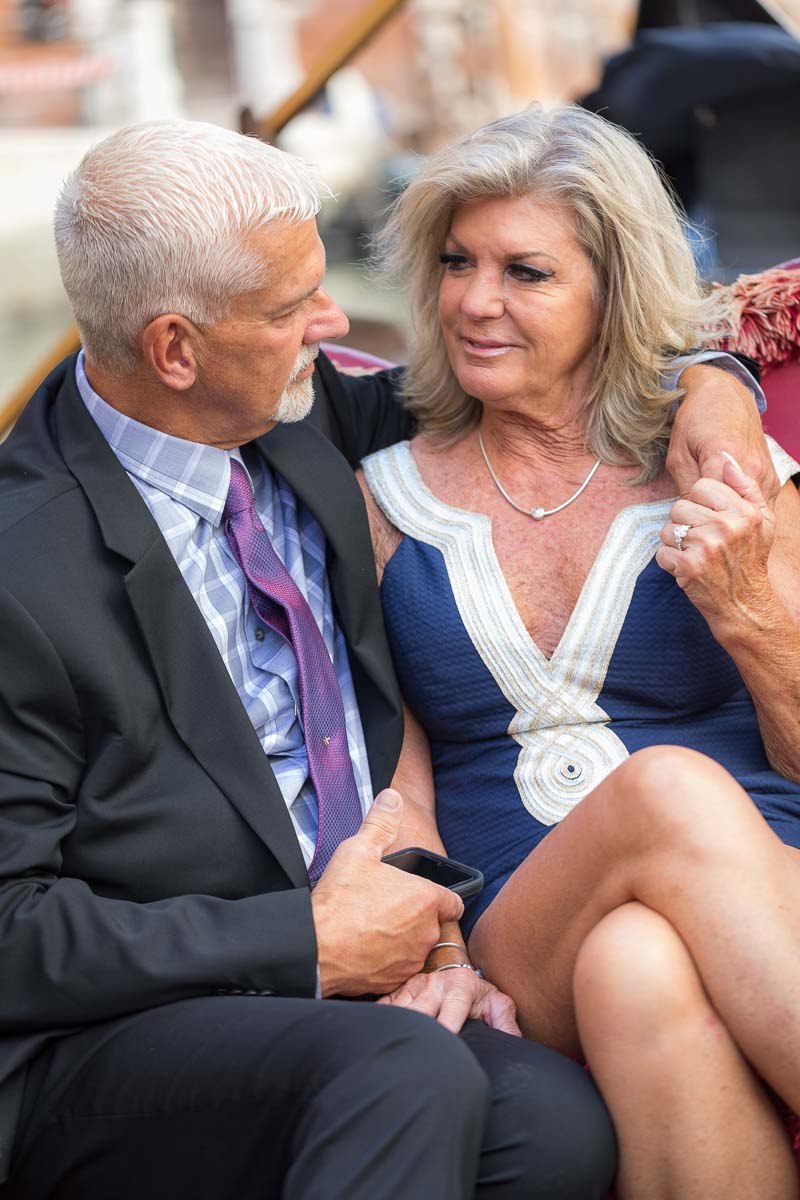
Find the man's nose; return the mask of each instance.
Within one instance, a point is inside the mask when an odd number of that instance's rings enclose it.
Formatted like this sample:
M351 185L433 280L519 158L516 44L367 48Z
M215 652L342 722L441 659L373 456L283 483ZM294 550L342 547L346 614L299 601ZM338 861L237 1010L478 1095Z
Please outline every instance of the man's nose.
M303 339L305 343L311 343L333 338L339 338L345 336L349 330L349 320L343 311L324 290L320 289L316 296L317 304L309 322Z

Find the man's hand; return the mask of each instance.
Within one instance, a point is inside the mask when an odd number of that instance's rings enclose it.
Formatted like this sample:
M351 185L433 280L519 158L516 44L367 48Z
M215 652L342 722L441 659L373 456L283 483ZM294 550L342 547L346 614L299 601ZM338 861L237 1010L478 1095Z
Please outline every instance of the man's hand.
M408 1008L431 1016L453 1033L458 1033L467 1019L480 1019L489 1026L516 1036L522 1036L516 1021L516 1008L511 998L467 968L455 969L414 975L388 995L382 997L379 1003Z
M755 479L768 504L773 507L780 487L763 434L760 417L752 395L742 383L726 371L703 364L686 368L680 376L680 385L686 389L686 395L677 410L666 465L681 495L686 495L700 477L722 480L725 461L721 449L729 451L741 466L745 474Z
M437 942L441 925L460 918L464 909L461 899L453 892L379 861L392 846L400 825L403 801L395 790L381 792L356 835L340 843L312 894L312 909L316 932L322 996L389 993L420 970L432 946Z

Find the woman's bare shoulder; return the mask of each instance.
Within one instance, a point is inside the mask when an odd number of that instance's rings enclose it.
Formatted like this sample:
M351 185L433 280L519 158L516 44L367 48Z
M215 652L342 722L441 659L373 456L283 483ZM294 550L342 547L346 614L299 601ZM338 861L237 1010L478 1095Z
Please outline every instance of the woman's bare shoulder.
M356 472L356 478L364 498L369 523L377 576L379 584L382 580L384 569L402 540L403 534L390 522L370 491L363 471L360 467Z

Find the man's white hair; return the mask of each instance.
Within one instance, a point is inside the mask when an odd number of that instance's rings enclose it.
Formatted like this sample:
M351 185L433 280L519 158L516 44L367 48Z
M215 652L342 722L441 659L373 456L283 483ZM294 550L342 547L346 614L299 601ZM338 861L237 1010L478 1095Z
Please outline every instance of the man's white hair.
M96 363L116 372L134 368L139 358L139 338L146 325L158 315L176 311L198 324L211 324L228 316L233 297L269 285L263 263L248 239L270 221L303 222L318 213L325 189L310 165L261 141L204 122L157 121L123 128L93 147L64 183L55 209L55 237L62 278L87 353Z

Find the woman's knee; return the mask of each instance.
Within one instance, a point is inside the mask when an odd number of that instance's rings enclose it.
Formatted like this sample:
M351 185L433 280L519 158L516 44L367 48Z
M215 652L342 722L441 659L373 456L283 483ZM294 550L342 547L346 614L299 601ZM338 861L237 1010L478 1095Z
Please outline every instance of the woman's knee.
M583 943L576 958L573 979L574 999L580 1036L585 1049L588 1042L605 1042L618 1048L626 1044L646 1046L650 1052L662 1044L668 1051L676 1045L681 1025L715 1020L715 1015L706 996L692 959L680 936L665 918L637 901L616 908L596 925Z
M729 773L715 761L691 749L667 745L646 748L635 753L611 777L613 790L612 805L624 830L648 853L664 848L674 853L682 850L694 857L704 858L742 846L742 830L760 828L763 824L751 800Z

